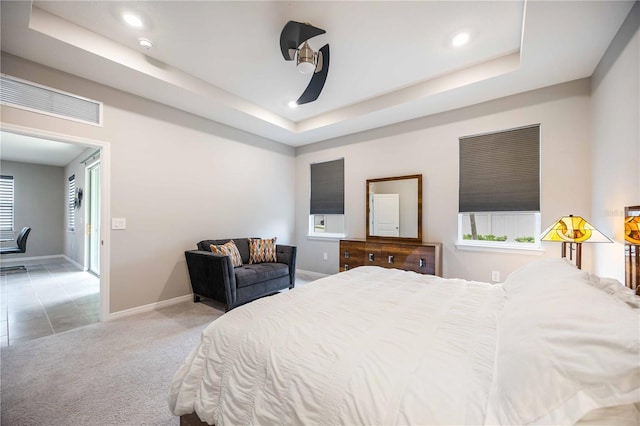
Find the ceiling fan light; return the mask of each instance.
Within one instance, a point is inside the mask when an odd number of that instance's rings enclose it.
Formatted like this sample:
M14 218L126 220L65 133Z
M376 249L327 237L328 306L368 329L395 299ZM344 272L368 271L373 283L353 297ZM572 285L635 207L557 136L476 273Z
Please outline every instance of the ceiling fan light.
M299 62L297 66L298 69L300 73L304 74L308 74L312 73L315 69L316 68L314 63L310 62Z
M309 74L313 72L316 68L315 59L315 54L306 41L298 51L297 56L297 67L300 72L304 74Z

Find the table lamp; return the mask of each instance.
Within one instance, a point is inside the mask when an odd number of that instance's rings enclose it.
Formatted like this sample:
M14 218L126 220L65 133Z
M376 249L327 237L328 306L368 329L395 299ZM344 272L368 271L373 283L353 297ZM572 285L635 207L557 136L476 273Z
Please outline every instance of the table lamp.
M640 245L640 216L625 216L625 241L630 244L636 245Z
M625 243L625 285L630 288L636 290L636 294L640 296L640 206L625 207L624 233Z
M569 250L569 259L573 261L573 244L576 244L576 267L581 270L581 244L584 242L613 242L607 237L580 216L569 215L562 217L555 222L541 234L541 241L547 241L562 242L562 251L561 253L563 258L567 258L567 247Z

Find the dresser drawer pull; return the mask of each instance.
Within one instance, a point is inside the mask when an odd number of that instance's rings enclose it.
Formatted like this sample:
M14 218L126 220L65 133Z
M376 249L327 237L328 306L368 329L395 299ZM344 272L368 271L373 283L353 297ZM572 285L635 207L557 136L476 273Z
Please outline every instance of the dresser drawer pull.
M350 258L350 253L349 251L345 251L344 254L344 258L348 258L346 259Z
M421 258L420 260L419 258L419 267L422 268L426 266L426 260Z
M349 270L349 264L345 264L344 266L344 270L347 271Z
M371 262L375 261L374 260L374 253L369 253L368 256L368 260Z
M394 262L394 257L393 255L389 255L388 258L388 262L389 264L393 264Z

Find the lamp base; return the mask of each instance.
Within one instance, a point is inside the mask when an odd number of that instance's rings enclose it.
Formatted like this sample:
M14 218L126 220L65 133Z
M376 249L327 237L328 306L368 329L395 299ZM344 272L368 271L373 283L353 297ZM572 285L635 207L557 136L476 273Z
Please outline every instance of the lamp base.
M640 294L640 245L631 245L627 244L625 247L625 285L630 288L636 290L636 294Z
M569 253L569 260L573 260L573 253L574 249L573 247L573 243L562 242L562 250L561 254L562 258L567 258L567 250ZM576 251L576 258L575 263L577 268L581 270L581 249L582 243L576 243L575 253Z

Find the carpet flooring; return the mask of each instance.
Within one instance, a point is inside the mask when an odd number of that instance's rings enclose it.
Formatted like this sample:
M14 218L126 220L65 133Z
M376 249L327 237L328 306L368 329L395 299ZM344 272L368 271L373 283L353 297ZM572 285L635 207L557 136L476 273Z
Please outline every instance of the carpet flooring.
M223 314L221 310L204 303L185 302L162 309L112 321L95 324L8 347L2 348L0 362L1 424L23 426L56 425L178 425L180 420L169 412L167 398L172 377L190 351L199 340L201 331L212 321Z

